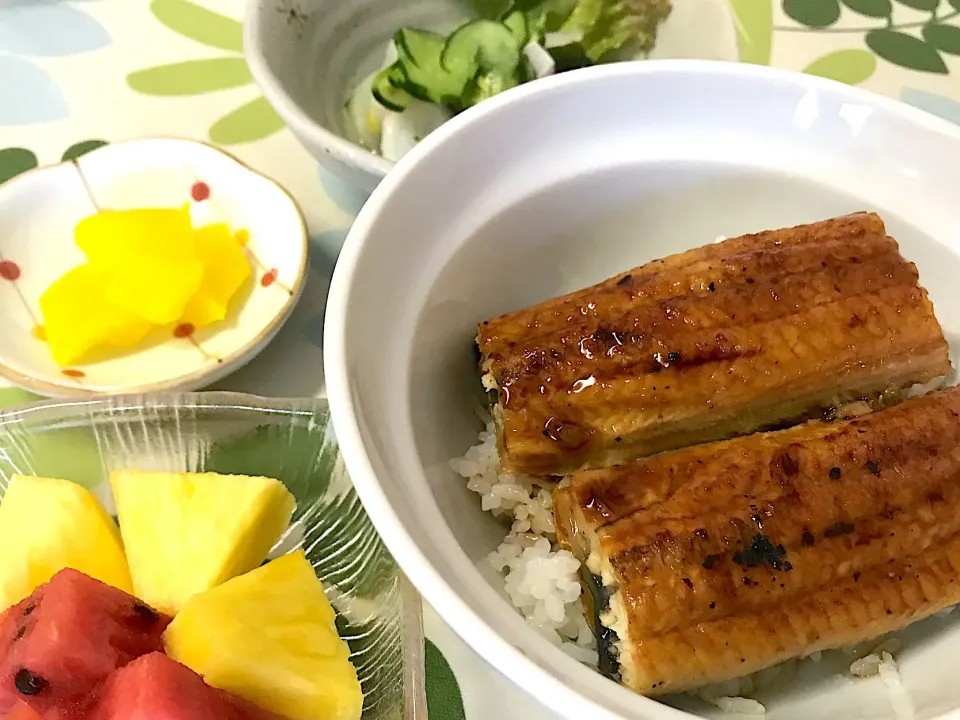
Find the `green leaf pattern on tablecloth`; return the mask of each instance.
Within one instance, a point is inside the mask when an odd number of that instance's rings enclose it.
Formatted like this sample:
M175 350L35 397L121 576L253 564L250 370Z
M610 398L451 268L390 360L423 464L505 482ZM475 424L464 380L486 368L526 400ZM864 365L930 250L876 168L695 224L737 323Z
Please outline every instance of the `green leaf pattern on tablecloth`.
M39 162L37 156L32 150L20 147L9 147L0 149L0 184L24 172L39 167ZM71 161L99 147L106 145L106 140L92 139L78 142L72 145L64 151L60 158L61 162ZM0 407L4 406L0 402Z
M960 28L956 24L960 15L960 0L895 0L841 0L817 0L782 0L782 10L787 17L809 31L825 30L833 34L861 36L868 50L879 58L904 69L932 74L947 75L950 70L942 55L960 55ZM843 14L843 7L862 17L876 21L876 27L853 27L846 25L835 26ZM839 75L860 78L857 82L863 82L867 66L862 57L850 55L849 59L857 63L856 67L842 70ZM925 19L896 22L902 11L928 14ZM837 64L834 58L832 72L836 76ZM790 31L796 28L782 27L782 31Z
M134 90L143 94L159 96L185 96L201 94L248 85L252 82L252 77L245 61L242 57L227 57L185 61L151 68L132 73L127 78L129 86Z
M867 33L865 41L869 48L880 57L890 62L905 68L932 73L947 74L949 71L942 57L934 46L921 39L902 31L887 29L876 29Z
M841 10L838 0L783 0L783 10L786 15L797 22L808 27L819 29L831 26L840 18Z
M765 65L770 64L773 32L773 0L730 0L731 9L738 38L740 62Z
M20 174L38 166L38 160L36 155L30 150L20 147L9 147L0 149L0 184Z
M225 145L229 145L251 141L280 130L284 125L282 120L263 97L259 97L248 103L237 108L217 121L209 130L209 137L213 142Z
M153 96L190 96L251 85L253 81L242 53L242 24L237 20L225 16L186 0L152 0L149 11L168 29L206 46L232 53L229 57L188 60L147 68L130 73L127 77L128 85L137 92ZM271 107L261 98L257 98L229 112L210 127L208 134L210 140L223 146L258 140L273 134L283 127L283 122Z
M92 139L79 142L74 144L64 151L61 157L61 162L65 162L74 160L91 151L108 144L105 140Z
M960 55L960 27L943 24L929 24L924 27L922 33L925 41L941 52L953 55Z
M425 681L429 720L465 720L465 713L462 698L457 679L442 653L432 641L425 639Z
M843 4L848 8L858 14L868 17L885 19L891 16L893 7L891 0L843 0Z
M232 20L186 0L155 0L151 5L151 10L157 19L167 27L181 35L207 46L238 53L243 51L241 23Z
M0 410L7 408L30 403L40 399L40 397L34 394L22 389L14 387L2 387L0 390Z
M865 81L873 74L877 66L877 61L875 56L867 50L857 49L848 49L833 52L823 56L808 65L802 72L808 74L823 77L852 85L856 85Z

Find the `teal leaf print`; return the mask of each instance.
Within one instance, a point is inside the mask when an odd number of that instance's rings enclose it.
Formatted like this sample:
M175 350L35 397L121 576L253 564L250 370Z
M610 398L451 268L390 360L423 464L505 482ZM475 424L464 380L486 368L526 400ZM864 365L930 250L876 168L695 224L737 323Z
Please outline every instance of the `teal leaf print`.
M152 14L167 28L188 39L227 52L225 57L190 60L147 68L130 73L127 77L127 84L138 93L159 97L192 96L233 88L252 86L253 79L242 53L242 26L239 21L217 13L189 0L152 0L150 7ZM284 127L283 121L262 97L257 97L230 111L208 129L208 138L217 144L230 145L255 141L272 135Z
M425 638L425 685L429 719L434 720L465 720L465 713L462 698L457 679L442 653L431 640Z
M868 47L880 57L894 64L908 69L937 74L948 74L948 69L944 61L935 47L929 43L916 37L900 31L887 29L876 29L867 33L865 40Z
M61 162L66 162L74 160L82 156L91 151L108 144L105 140L92 139L90 140L82 141L74 144L65 150L61 158Z
M321 185L329 198L334 202L341 211L350 216L356 217L369 197L370 193L356 187L338 177L333 173L319 166L318 172Z
M953 55L960 55L960 28L954 26L942 24L929 24L923 27L922 35L925 41L941 52Z
M0 50L21 56L44 57L66 56L98 50L110 44L110 36L104 27L96 20L82 11L65 2L26 2L22 3L0 3Z
M875 56L867 50L859 49L848 49L830 53L819 58L806 67L803 72L807 74L826 78L852 85L857 85L867 80L874 72L878 64Z
M843 4L848 8L854 12L867 17L888 19L892 13L892 4L891 0L842 0Z
M9 147L0 150L0 184L24 172L38 167L38 160L35 154L31 151L25 148L17 147ZM0 407L4 406L0 395Z
M838 0L783 0L783 7L784 13L797 22L808 27L820 29L833 25L840 18L840 6Z
M220 90L244 86L253 81L246 63L242 57L231 57L187 61L154 67L132 73L127 78L129 86L136 91L147 95L162 96L186 96L203 94Z
M56 121L67 116L68 110L65 98L56 83L45 70L26 58L12 55L0 55L0 126L38 124Z
M771 55L773 31L773 0L731 0L731 6L738 39L740 62L764 65L769 65Z
M158 20L170 29L183 36L205 45L227 51L242 52L242 24L238 21L184 0L153 0L150 6L151 11Z
M225 145L230 145L253 141L269 136L284 127L283 121L264 98L260 97L234 110L216 122L209 130L209 138L213 142Z
M899 96L902 101L960 126L960 102L951 98L912 88L904 88Z

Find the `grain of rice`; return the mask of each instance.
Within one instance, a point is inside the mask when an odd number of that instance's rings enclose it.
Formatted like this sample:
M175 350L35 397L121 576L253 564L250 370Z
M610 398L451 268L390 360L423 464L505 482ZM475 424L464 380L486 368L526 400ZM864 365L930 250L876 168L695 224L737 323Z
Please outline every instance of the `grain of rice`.
M741 697L718 697L714 704L724 712L753 715L763 715L767 712L765 706L753 699Z

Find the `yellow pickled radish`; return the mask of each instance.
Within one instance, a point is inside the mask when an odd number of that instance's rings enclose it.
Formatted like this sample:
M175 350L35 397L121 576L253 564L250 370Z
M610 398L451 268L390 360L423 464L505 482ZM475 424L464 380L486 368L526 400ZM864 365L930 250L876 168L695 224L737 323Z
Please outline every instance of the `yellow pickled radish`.
M71 270L52 284L40 297L40 307L44 322L44 332L55 361L62 366L74 364L96 348L106 345L130 347L142 341L152 326L128 310L108 301L105 296L106 274L88 265L83 265Z
M195 233L196 252L203 265L203 277L197 292L189 301L180 322L192 324L197 329L225 319L231 300L251 274L250 265L239 242L226 224L212 224L197 229Z
M199 288L204 272L203 264L198 257L190 215L187 208L150 208L119 211L104 211L84 219L75 227L75 241L86 254L91 266L107 274L104 293L107 299L144 320L159 325L173 323L181 317L189 301Z

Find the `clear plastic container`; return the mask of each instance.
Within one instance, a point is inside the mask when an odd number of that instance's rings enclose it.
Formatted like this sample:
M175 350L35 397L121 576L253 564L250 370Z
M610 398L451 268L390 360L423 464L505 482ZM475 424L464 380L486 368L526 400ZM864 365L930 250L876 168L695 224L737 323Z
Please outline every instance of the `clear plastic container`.
M8 479L16 473L68 478L93 489L112 512L112 500L106 480L110 469L127 468L150 470L199 471L269 476L282 480L298 500L293 523L271 554L275 555L302 547L315 567L338 614L337 627L349 645L365 693L363 720L422 720L427 717L424 690L424 646L419 597L401 573L365 513L345 471L324 400L273 400L229 393L199 393L48 402L0 412L0 483L5 491Z

